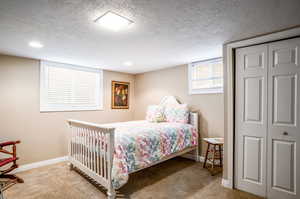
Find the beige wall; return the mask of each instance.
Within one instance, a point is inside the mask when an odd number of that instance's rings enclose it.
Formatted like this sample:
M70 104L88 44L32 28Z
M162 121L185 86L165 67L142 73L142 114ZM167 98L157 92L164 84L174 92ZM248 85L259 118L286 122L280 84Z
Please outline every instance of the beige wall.
M147 106L151 104L158 104L164 95L175 95L181 102L186 103L190 106L191 110L199 112L200 118L200 137L224 137L224 109L223 94L210 94L192 95L188 95L188 80L187 76L188 68L187 64L170 68L136 75L135 84L135 96L134 119L141 119L145 118ZM202 145L201 149L203 149L203 141ZM204 150L201 150L203 155Z
M108 71L104 71L104 111L98 111L56 112L40 113L39 108L39 61L37 60L4 55L0 55L0 138L17 139L23 141L18 147L18 151L20 158L20 164L25 164L55 158L67 155L67 137L68 129L65 121L70 118L99 123L103 123L144 119L147 106L151 104L158 104L162 97L168 95L175 95L180 101L189 105L193 111L199 112L200 116L200 137L223 137L223 130L224 128L223 94L193 95L188 95L187 69L186 65L135 75ZM125 81L129 81L131 85L130 106L130 110L113 110L110 108L111 104L111 80Z
M118 121L127 121L133 119L134 89L134 75L107 71L104 71L104 111L61 112L39 113L39 61L31 59L2 55L0 55L0 138L18 139L22 141L18 149L20 160L19 164L25 164L63 156L67 155L67 137L68 129L65 121L70 118L99 123L104 123ZM131 89L130 110L113 110L110 108L111 102L111 80L129 81L131 85Z

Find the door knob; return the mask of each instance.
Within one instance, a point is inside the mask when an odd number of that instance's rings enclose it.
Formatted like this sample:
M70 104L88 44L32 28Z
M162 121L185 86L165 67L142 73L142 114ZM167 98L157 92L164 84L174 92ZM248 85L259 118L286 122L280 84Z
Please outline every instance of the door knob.
M283 135L288 135L288 132L283 132Z

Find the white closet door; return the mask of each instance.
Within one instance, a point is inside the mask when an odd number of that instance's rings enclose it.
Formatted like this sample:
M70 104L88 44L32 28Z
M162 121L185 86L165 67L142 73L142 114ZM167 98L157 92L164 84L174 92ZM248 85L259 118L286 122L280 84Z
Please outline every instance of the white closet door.
M275 199L293 199L300 198L300 145L300 122L299 107L300 100L299 96L300 92L300 38L288 40L269 44L269 102L268 135L268 198Z
M266 164L267 112L267 82L268 62L268 52L267 45L258 45L244 48L237 49L236 54L236 108L235 121L236 125L235 136L235 186L238 189L253 193L257 195L264 196L266 195Z

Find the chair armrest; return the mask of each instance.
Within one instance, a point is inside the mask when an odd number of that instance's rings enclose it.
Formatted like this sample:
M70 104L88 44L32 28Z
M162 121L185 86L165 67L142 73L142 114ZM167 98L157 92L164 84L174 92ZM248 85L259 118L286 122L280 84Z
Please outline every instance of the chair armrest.
M1 143L0 142L0 147L8 146L11 145L15 145L20 143L20 141L9 141Z

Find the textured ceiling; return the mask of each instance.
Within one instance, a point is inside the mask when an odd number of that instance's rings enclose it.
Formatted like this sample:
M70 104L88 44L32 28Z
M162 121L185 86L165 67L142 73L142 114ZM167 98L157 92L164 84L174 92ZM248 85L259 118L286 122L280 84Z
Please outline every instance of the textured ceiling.
M227 41L239 39L300 24L300 0L0 0L0 53L29 57L48 60L101 68L123 72L138 73L181 64L222 55L222 44ZM135 22L134 26L124 32L111 32L103 29L92 21L109 10L114 11L131 19ZM28 42L32 40L40 40L45 46L41 49L35 49L28 47ZM124 61L132 61L134 66L123 66Z

